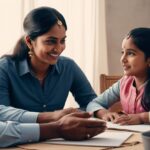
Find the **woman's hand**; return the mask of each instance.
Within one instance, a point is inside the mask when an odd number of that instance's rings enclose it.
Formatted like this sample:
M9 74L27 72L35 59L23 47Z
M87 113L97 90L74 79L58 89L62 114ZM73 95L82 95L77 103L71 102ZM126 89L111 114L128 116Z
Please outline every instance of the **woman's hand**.
M60 123L58 123L60 127L59 130L60 137L61 137L68 140L83 140L88 139L102 132L106 129L106 123L103 121L98 120L100 119L93 120L89 119L91 116L92 115L86 112L76 112L71 114L70 114L63 117L58 121Z
M53 120L56 121L63 117L64 116L70 114L70 113L79 112L80 110L76 108L66 108L66 109L54 111L53 114Z
M37 120L37 123L46 123L56 121L63 117L63 116L67 115L71 113L81 111L75 108L68 108L66 109L59 110L52 112L47 112L39 113Z

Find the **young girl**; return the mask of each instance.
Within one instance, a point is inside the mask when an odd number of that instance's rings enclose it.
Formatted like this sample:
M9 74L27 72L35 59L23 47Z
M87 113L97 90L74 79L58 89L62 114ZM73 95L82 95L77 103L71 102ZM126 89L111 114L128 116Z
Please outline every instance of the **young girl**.
M150 28L136 28L132 30L131 30L125 38L122 43L122 51L121 62L123 67L124 73L124 75L120 80L107 90L88 104L87 109L87 111L91 111L94 112L95 116L99 118L103 119L107 121L112 121L123 125L128 124L137 124L146 123L150 122L150 66ZM121 102L124 113L125 114L121 115L115 112L111 112L107 109L113 104L118 101L119 101Z

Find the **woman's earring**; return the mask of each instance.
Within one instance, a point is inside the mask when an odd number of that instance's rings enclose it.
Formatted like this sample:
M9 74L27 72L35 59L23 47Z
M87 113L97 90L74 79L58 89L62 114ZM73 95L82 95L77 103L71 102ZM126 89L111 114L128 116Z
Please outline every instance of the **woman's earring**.
M61 26L62 26L62 24L61 20L58 19L57 22L58 25Z
M31 57L35 54L34 53L32 49L31 48L28 53L30 58Z

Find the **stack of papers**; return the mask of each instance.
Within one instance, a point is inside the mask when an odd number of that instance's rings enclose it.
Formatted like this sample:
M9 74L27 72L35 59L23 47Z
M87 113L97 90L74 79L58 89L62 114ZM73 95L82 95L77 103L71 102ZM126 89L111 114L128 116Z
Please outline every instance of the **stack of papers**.
M83 141L69 141L62 139L55 139L46 141L46 143L55 144L72 145L90 146L105 146L114 147L118 147L133 134L130 132L115 132L107 131L105 132L104 132L96 136L91 139Z
M133 131L142 132L149 131L150 129L150 124L148 125L149 124L145 125L147 124L135 125L121 125L115 124L111 122L107 122L107 127L110 129L115 129L124 130Z

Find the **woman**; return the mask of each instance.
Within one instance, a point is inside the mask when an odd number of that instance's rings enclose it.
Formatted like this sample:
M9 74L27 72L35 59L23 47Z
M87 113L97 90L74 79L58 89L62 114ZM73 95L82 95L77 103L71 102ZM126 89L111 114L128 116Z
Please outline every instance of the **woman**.
M150 65L150 28L136 28L132 30L131 30L127 36L124 39L122 43L122 52L121 61L124 71L124 75L120 80L107 90L98 97L88 104L87 109L87 110L94 112L96 117L109 121L112 121L123 125L128 124L134 124L149 123L150 121ZM114 112L110 112L106 109L108 108L114 103L119 100L121 102L124 113L124 114L120 116L120 115Z
M69 91L71 91L81 108L85 108L89 101L96 97L96 95L89 83L87 79L83 73L73 60L65 57L61 57L60 55L65 48L65 43L67 26L64 17L55 9L48 7L41 7L33 10L25 17L24 24L25 35L20 39L16 45L12 55L3 56L0 60L0 105L0 117L0 147L10 146L23 143L36 142L42 140L55 138L59 137L70 140L81 140L88 139L104 131L106 127L104 122L96 120L90 120L91 115L90 113L82 112L76 109L70 108L61 110L57 110L63 108L67 98ZM53 111L51 112L44 112L46 111Z
M41 112L46 111L52 111L60 109L64 107L69 91L72 93L81 108L85 108L92 99L96 97L96 95L87 79L84 74L81 70L73 60L69 58L60 56L63 51L64 51L65 47L66 34L67 26L64 17L56 9L48 7L41 7L33 10L25 17L23 25L25 34L18 42L15 47L13 54L9 56L5 56L0 59L0 104L11 106L31 111Z

